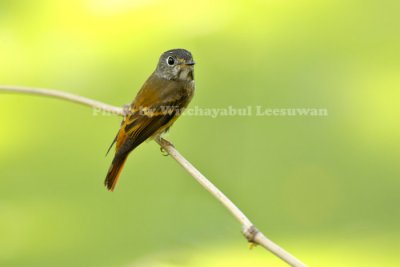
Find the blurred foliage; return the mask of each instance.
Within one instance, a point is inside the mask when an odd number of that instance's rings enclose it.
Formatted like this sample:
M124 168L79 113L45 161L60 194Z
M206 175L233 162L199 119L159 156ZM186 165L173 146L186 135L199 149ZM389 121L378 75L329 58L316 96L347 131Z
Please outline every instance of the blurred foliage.
M399 248L400 158L400 22L398 1L208 1L163 1L95 0L49 1L1 0L0 5L0 83L52 88L72 92L120 106L130 102L144 81L154 69L160 54L167 49L181 47L192 51L195 59L197 92L191 106L208 107L242 107L259 105L272 108L316 107L329 109L326 117L299 116L289 117L256 116L228 117L183 116L174 126L168 137L180 151L231 198L272 239L312 266L396 266L400 259L397 252ZM109 193L101 186L112 157L104 155L119 126L120 117L94 115L88 108L61 101L25 95L0 94L0 266L266 266L285 266L280 261L260 248L248 252L235 221L220 205L171 159L163 157L154 142L144 144L131 154L115 193Z

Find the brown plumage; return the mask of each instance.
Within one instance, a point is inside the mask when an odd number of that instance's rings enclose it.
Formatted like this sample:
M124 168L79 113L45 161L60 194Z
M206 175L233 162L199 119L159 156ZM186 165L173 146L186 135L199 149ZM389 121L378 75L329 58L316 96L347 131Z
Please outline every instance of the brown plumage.
M130 114L125 117L122 123L119 131L113 143L116 143L116 149L114 158L108 172L104 183L109 190L113 191L120 175L129 153L146 140L150 138L156 137L168 130L191 100L195 89L193 75L193 68L194 62L190 52L183 49L175 49L166 52L161 55L157 68L144 84L132 103L130 107Z

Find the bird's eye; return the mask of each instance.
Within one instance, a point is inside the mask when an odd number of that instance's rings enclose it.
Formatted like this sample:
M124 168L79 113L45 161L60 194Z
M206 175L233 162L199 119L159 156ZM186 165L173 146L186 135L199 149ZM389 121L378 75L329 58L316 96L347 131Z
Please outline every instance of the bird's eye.
M175 64L175 59L174 58L170 56L171 57L168 57L166 61L167 61L167 64L171 66Z

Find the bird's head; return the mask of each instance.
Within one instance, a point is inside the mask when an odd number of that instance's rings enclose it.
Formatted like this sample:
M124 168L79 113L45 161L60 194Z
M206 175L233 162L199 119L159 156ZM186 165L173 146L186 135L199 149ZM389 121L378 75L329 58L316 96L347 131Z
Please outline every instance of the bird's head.
M155 73L159 76L166 79L170 80L191 81L194 79L193 73L194 69L194 65L195 63L193 59L192 54L188 51L184 49L173 49L163 53L160 58Z

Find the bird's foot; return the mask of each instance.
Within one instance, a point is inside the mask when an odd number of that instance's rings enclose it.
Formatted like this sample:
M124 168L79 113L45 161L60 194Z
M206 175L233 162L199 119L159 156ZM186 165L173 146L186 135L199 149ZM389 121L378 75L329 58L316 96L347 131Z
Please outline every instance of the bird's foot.
M169 153L162 147L160 147L160 150L163 156L169 156Z
M175 147L171 142L165 139L161 138L160 139L160 143L164 146Z
M165 139L163 139L160 135L156 137L156 141L160 146L160 150L164 156L168 156L169 154L167 150L164 148L170 147L174 147L174 145L170 142Z

